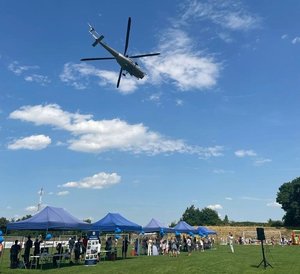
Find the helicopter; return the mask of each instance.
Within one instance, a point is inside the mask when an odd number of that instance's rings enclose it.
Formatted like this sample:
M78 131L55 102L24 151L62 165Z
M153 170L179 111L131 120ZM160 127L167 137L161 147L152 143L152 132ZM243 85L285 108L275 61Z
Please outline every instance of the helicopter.
M115 59L120 66L119 76L117 82L117 89L119 86L122 75L126 77L126 73L122 72L124 71L128 73L132 76L134 76L138 79L142 79L146 74L146 73L142 71L137 62L136 62L131 59L160 55L160 53L153 53L143 54L128 56L127 51L129 42L129 38L131 26L131 17L129 17L128 20L126 36L125 44L125 48L123 54L117 51L102 41L104 37L103 35L99 35L95 29L89 24L90 29L88 30L95 40L92 46L94 47L98 44L107 50L113 57L85 58L80 59L80 61L87 61L104 60L108 60Z

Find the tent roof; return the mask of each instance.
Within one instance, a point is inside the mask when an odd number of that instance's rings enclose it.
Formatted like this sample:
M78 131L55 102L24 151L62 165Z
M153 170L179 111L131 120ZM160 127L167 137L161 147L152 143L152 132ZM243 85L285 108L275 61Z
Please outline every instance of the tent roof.
M197 231L201 233L201 234L208 235L213 234L217 234L217 232L208 228L203 226L199 226L197 229Z
M159 221L153 218L152 218L150 222L147 225L143 227L143 231L146 232L160 232L162 229L165 232L174 232L174 229L166 226Z
M7 227L8 230L42 230L46 229L69 230L90 230L91 225L78 219L72 215L62 208L47 206L39 212L30 218L22 221L14 222L8 224Z
M191 232L196 233L197 231L196 229L184 221L180 221L175 227L173 227L174 230L181 233L187 233Z
M105 217L94 223L92 225L93 230L96 230L108 232L112 232L116 230L118 228L122 230L122 231L135 232L139 232L142 230L142 226L139 225L128 220L118 213L108 213Z

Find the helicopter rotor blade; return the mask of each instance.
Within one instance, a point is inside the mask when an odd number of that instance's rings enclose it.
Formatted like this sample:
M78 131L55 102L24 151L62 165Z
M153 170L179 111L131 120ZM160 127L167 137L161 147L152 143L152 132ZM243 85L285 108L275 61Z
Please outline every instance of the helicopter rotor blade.
M79 60L82 61L88 61L103 60L111 60L116 58L112 57L104 57L102 58L83 58Z
M121 67L120 70L117 83L117 88L119 88L119 86L122 74L123 69Z
M129 38L131 26L131 17L129 17L128 20L127 30L126 37L125 47L124 52L124 56L126 56L127 50L128 48Z
M129 58L140 58L144 57L155 56L160 55L160 53L148 53L150 54L145 54L137 55L129 56Z

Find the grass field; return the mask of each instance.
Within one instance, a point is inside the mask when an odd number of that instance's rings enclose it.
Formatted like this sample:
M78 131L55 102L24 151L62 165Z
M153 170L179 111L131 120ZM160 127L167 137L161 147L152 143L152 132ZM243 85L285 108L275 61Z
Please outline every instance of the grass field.
M124 260L120 259L113 261L102 261L95 266L74 265L64 264L59 268L51 268L46 266L43 270L9 269L8 251L4 255L0 267L0 273L25 273L44 272L48 274L65 273L79 274L80 273L90 274L97 273L112 273L116 274L127 273L151 274L158 273L186 273L190 274L195 273L216 273L220 274L225 273L278 273L282 274L291 273L300 273L300 246L266 246L265 251L267 260L274 268L268 267L265 270L263 266L256 268L262 259L262 252L260 246L235 246L235 254L230 253L229 246L216 246L215 249L202 252L194 252L191 256L187 256L187 253L181 253L178 257L158 256L146 257L148 256L130 257Z

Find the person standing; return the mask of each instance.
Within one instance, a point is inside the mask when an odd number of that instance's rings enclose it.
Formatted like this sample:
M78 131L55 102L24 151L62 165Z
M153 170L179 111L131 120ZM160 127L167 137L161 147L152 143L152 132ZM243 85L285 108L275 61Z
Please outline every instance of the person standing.
M24 257L24 262L27 268L31 266L29 264L30 262L29 258L30 254L30 250L33 246L33 241L31 240L31 236L28 236L28 238L25 244Z
M172 255L173 257L177 257L177 250L178 252L177 248L177 245L176 238L171 238L171 249Z
M41 236L40 236L36 238L34 244L34 250L33 255L36 256L40 254L41 252L40 245L42 242Z
M81 257L82 251L82 239L80 238L78 238L77 242L75 244L74 249L75 259L75 263L79 263Z
M125 258L127 258L128 245L129 245L128 237L126 236L125 236L122 242L122 256L123 260Z
M189 256L191 255L192 247L192 241L190 237L189 236L186 240L187 249L188 253L188 257Z
M152 255L152 249L153 241L150 237L147 244L148 244L147 253L147 255L150 256Z
M82 244L82 253L86 253L88 239L86 235L84 237L83 235Z
M199 243L201 252L204 252L204 243L202 238L200 238Z
M39 256L41 249L40 251L40 247L41 241L42 243L41 237L37 237L35 240L34 245L34 250L33 255L35 256ZM34 257L34 259L33 263L36 263L37 267L39 266L39 258Z
M18 257L21 250L21 246L18 244L18 240L15 240L15 244L11 246L10 251L10 263L11 261L10 267L13 268L17 268L18 266Z
M111 260L112 258L112 250L113 246L112 248L113 243L112 242L112 238L110 237L108 237L107 241L106 239L105 247L107 259Z
M60 255L64 252L63 251L62 243L58 243L56 247L56 250L57 252L53 254L53 266L57 267L58 266L57 261L61 262L62 256Z
M0 259L1 261L1 257L3 252L3 248L2 239L0 241Z
M134 245L135 256L139 255L139 240L140 239L136 238Z
M69 251L70 257L70 261L71 265L73 263L72 258L73 253L75 244L75 236L73 236L69 239L68 244Z
M233 244L234 240L233 236L231 232L229 232L228 238L228 242L232 253L234 253L234 249Z

